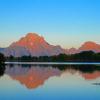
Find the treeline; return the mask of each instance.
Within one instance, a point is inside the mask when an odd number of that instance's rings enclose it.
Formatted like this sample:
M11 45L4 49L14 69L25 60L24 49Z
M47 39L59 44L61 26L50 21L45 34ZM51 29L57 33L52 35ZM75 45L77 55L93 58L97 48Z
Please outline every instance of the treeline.
M63 54L52 56L43 56L37 57L27 56L17 57L9 56L11 57L6 57L6 61L13 61L28 62L100 62L100 53L95 53L92 51L85 51L75 54L68 55L64 54Z
M3 64L5 62L5 58L3 54L0 53L0 64Z

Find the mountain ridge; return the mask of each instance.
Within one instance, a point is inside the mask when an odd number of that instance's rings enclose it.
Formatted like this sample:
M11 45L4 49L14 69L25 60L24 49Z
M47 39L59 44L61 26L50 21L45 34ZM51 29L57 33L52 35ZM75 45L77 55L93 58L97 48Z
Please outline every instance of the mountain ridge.
M89 50L96 52L100 52L100 45L94 42L90 41L86 42L83 44L77 49L75 48L65 49L58 45L56 46L50 44L45 40L43 36L39 36L38 34L34 33L28 33L27 35L21 38L17 41L12 43L9 47L5 48L1 48L0 51L2 53L6 56L10 56L11 55L16 57L20 57L25 55L26 56L30 55L33 56L50 56L62 54L62 53L67 54L73 54L78 53L82 51L91 51Z

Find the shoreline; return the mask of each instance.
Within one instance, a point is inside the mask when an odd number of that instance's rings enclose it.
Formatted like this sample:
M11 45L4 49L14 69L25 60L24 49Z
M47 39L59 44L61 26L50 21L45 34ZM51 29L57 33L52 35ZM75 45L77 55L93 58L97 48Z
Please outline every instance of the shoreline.
M100 62L6 62L4 63L8 65L9 64L14 64L27 65L31 64L32 65L100 65Z

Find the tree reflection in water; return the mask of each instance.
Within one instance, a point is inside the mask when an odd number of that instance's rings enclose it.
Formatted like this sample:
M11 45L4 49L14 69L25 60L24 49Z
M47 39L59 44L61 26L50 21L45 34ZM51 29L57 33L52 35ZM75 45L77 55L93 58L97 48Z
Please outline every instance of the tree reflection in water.
M2 76L4 73L9 76L14 80L18 81L23 85L25 85L28 89L32 89L37 88L42 85L51 77L57 76L60 77L63 73L67 73L68 72L72 74L79 73L79 75L85 79L86 80L92 80L97 78L100 77L100 66L98 65L41 65L43 66L37 65L6 65L6 69L5 70L5 66L2 65L0 68L0 75Z
M5 65L4 64L0 64L0 77L4 75L5 71Z

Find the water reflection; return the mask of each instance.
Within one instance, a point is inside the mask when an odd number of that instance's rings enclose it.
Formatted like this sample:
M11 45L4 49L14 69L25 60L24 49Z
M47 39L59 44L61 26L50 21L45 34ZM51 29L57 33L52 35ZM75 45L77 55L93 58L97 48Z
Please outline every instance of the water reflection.
M98 65L72 65L68 66L55 66L61 70L69 70L70 68L71 72L73 69L75 74L76 73L78 72L81 76L87 80L92 80L100 77L100 66Z
M0 77L4 75L5 71L5 65L4 64L0 64Z
M38 88L38 87L43 85L50 77L54 77L55 76L59 77L64 73L76 74L77 73L83 78L86 80L93 80L100 77L100 66L98 65L51 65L53 66L47 65L49 66L45 65L46 66L42 65L43 66L37 65L38 66L34 65L36 66L30 65L6 65L5 67L3 66L0 67L0 75L1 77L4 73L9 76L14 80L18 81L20 84L24 85L29 89L31 89Z
M17 66L12 67L8 66L6 66L5 74L9 75L12 79L19 81L20 83L24 85L29 89L37 88L39 86L43 85L46 80L51 77L55 76L59 76L61 74L60 70L56 68L52 68L51 66L45 67L36 66L26 67L27 66L24 67L16 65Z

